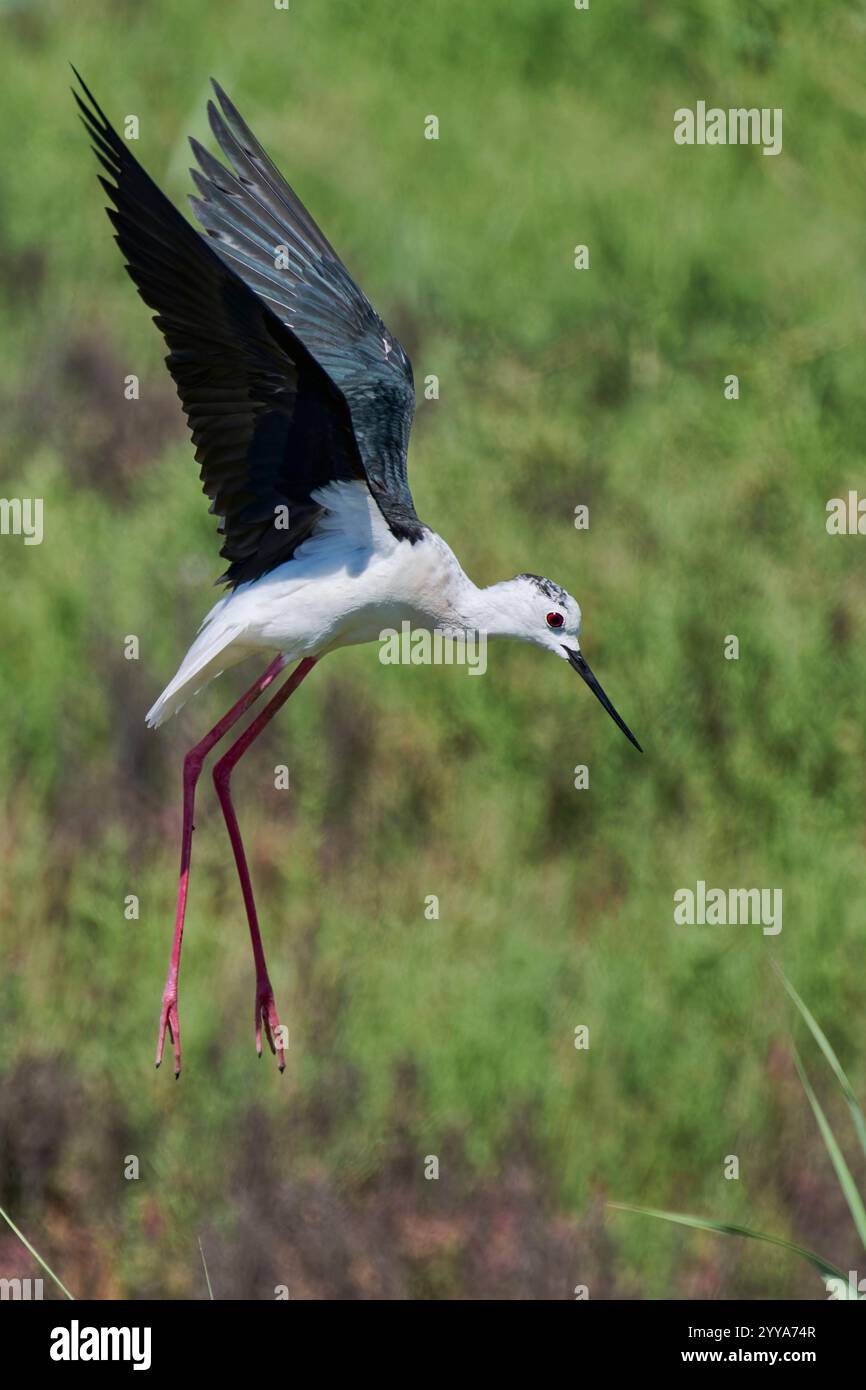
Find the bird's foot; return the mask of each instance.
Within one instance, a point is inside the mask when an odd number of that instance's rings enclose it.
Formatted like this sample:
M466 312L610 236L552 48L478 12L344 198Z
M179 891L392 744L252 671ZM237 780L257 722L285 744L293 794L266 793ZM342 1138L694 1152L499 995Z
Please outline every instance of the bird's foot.
M165 1036L167 1029L173 1048L175 1067L175 1079L179 1078L181 1067L180 1032L176 988L172 990L167 986L163 994L155 1064L158 1069L162 1062Z
M268 976L257 979L256 1004L256 1028L255 1039L257 1052L260 1058L262 1054L262 1033L263 1029L272 1054L276 1056L280 1073L285 1070L285 1050L288 1044L288 1029L280 1023L274 999L273 991Z

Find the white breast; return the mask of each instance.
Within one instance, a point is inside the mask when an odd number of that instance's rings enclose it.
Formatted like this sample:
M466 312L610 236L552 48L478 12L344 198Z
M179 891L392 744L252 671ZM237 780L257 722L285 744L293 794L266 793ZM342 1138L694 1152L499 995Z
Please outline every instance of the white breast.
M223 618L242 629L244 642L279 650L292 657L322 654L339 646L377 640L383 628L398 626L406 617L417 626L434 624L441 619L440 609L462 572L450 549L432 531L415 544L393 537L365 483L331 483L314 496L327 510L312 536L300 547L291 561L251 584L239 587L229 598Z

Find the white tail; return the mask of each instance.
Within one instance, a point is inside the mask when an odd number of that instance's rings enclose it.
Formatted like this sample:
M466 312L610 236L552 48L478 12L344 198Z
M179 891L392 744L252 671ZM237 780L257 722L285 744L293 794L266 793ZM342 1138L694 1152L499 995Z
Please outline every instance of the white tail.
M249 648L233 645L242 629L239 624L219 622L219 614L226 601L222 599L206 618L196 638L175 675L145 717L148 727L157 727L174 714L196 693L225 670L243 660L249 653Z

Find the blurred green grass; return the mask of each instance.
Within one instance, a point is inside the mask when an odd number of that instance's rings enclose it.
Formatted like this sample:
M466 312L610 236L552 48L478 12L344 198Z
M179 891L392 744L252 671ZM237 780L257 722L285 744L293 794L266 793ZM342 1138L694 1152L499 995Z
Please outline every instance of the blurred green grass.
M2 785L2 1202L77 1294L204 1296L196 1237L203 1232L215 1293L265 1297L287 1280L299 1295L566 1296L583 1281L594 1296L809 1296L810 1279L773 1250L719 1251L710 1240L599 1218L604 1198L701 1211L846 1253L846 1217L832 1184L814 1187L810 1129L785 1052L788 1013L770 984L769 955L778 956L863 1091L864 688L862 539L827 537L824 506L864 476L864 7L860 4L632 4L577 13L565 3L393 6L382 0L298 0L287 14L256 3L85 3L3 6L8 78L0 92L7 156L0 167L2 495L45 498L44 545L3 537L0 781ZM524 570L553 575L581 600L587 657L647 750L641 760L566 671L528 648L494 647L484 680L456 670L381 668L374 648L345 651L321 667L238 773L237 787L278 1003L292 1038L286 1077L252 1054L253 978L239 892L210 783L201 783L181 996L185 1073L179 1086L150 1066L174 905L181 756L249 678L246 668L219 682L155 737L142 722L212 600L217 547L157 333L123 272L67 86L71 59L114 120L140 115L139 158L181 207L189 190L185 135L206 136L207 76L226 87L412 356L417 380L440 377L440 400L419 403L409 467L419 514L446 536L478 583ZM674 146L673 110L697 101L784 108L784 153ZM784 930L673 927L672 892L695 882L784 888ZM291 794L272 790L276 762L291 766ZM141 401L123 402L125 373L141 376ZM741 1155L741 1181L722 1180L724 1155ZM572 269L574 244L590 245L591 271ZM591 790L572 789L575 764L590 765ZM123 660L125 634L140 636L141 661ZM740 661L722 660L725 634L739 635ZM423 1159L440 1156L440 1182L423 1181ZM577 503L590 504L590 530L572 526ZM727 373L740 375L740 400L723 399ZM140 1156L141 1180L122 1177L128 1153ZM128 893L141 898L140 921L123 919ZM422 139L429 113L440 117L440 141ZM428 893L441 896L439 921L423 917ZM572 1046L579 1023L591 1028L588 1053Z

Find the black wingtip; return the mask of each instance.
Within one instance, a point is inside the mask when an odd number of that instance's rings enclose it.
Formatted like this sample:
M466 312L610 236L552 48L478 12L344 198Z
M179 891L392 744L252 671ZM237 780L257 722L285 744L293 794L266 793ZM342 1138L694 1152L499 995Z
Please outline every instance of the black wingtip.
M87 98L98 112L100 110L93 96L83 78L73 63L70 60L70 67L77 81ZM73 94L76 90L72 88Z
M209 98L206 109L209 125L215 137L219 129L223 128L223 119L213 100Z
M212 85L218 99L222 115L235 139L242 141L250 135L247 126L233 102L215 79L211 78Z
M92 120L95 114L106 128L111 129L110 123L106 115L76 68L70 61L70 66L84 94L92 109L89 110L74 87L70 89L80 109Z
M203 145L193 136L189 136L188 141L194 157L197 162L198 168L190 168L189 172L198 186L198 180L207 175L209 167L216 163L216 162Z

